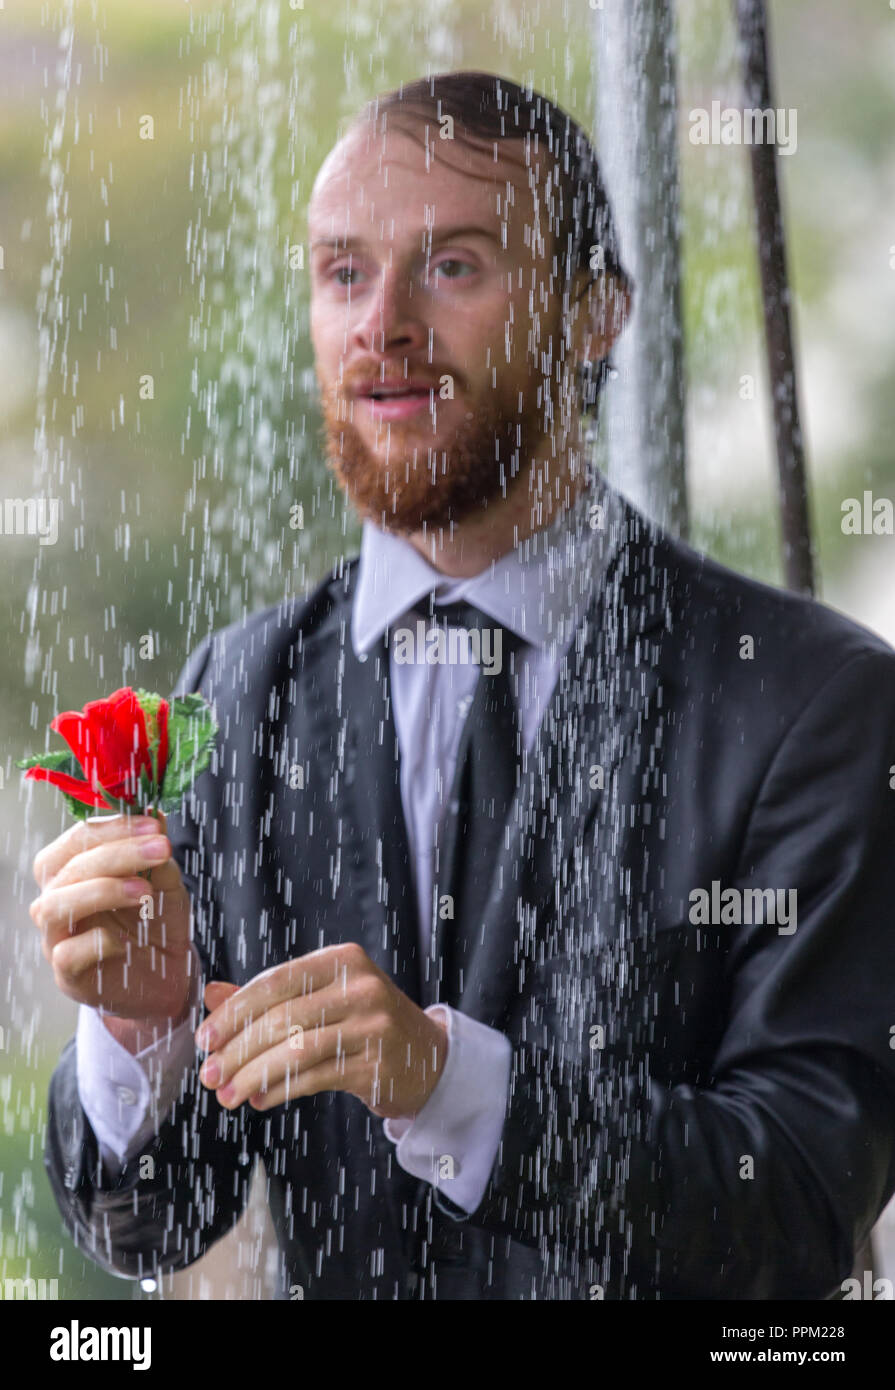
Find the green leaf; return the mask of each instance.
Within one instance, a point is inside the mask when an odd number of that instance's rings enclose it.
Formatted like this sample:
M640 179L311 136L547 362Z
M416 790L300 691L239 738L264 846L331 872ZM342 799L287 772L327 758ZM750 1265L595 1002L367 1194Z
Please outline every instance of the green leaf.
M36 755L16 761L16 768L25 769L37 766L66 774L83 780L84 775L80 765L70 751L56 751Z
M166 812L177 808L184 793L209 764L218 727L210 707L202 696L195 693L176 698L171 702L168 725L168 761L161 792L160 808Z
M158 777L158 758L160 742L158 719L159 709L165 698L158 694L141 688L134 692L143 713L147 736L147 745L152 775L149 801L161 790L157 785ZM148 800L142 804L150 804Z

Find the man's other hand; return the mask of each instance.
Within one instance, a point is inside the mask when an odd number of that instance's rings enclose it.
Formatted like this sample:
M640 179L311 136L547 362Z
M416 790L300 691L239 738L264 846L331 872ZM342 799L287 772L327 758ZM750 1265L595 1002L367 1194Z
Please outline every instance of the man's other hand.
M419 1008L374 963L359 944L347 943L318 950L264 972L241 988L220 981L206 986L205 1001L211 1012L196 1032L197 1045L210 1052L199 1075L205 1085L215 1090L219 1102L230 1111L247 1100L256 1110L267 1110L293 1099L327 1091L344 1091L359 1097L375 1115L385 1118L412 1118L425 1104L442 1074L447 1051L447 1029Z

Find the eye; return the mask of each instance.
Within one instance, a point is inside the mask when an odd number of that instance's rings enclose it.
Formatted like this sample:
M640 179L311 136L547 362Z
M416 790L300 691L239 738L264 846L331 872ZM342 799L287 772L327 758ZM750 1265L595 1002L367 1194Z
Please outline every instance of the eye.
M344 264L335 268L330 274L330 278L338 285L342 287L347 287L351 284L356 283L356 279L351 277L356 277L360 272L358 267Z
M467 273L475 273L475 267L468 263L456 258L446 258L434 267L435 273L445 274L447 278L452 280L466 277Z

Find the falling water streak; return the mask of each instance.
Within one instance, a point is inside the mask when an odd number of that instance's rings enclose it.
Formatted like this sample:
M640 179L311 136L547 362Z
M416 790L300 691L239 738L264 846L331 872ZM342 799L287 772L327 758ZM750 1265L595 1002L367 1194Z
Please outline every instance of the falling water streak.
M48 185L47 211L50 257L42 268L37 306L38 364L36 407L34 478L36 496L61 494L65 471L65 446L61 436L48 428L48 417L54 416L49 404L50 382L60 351L64 357L68 328L63 283L64 252L71 238L71 221L68 212L62 149L70 113L72 65L74 37L74 0L63 0L55 75L57 83L54 100L41 100L41 110L47 125L44 147ZM25 684L33 686L42 660L38 616L40 601L39 570L44 548L37 546L34 570L22 614L23 626L27 615L29 627L24 664ZM41 681L41 694L50 691L52 649L47 649ZM37 709L32 706L32 727L36 727Z
M197 147L190 166L195 212L187 230L186 251L196 303L190 326L193 401L184 426L183 451L193 453L193 480L183 506L182 527L189 567L189 603L183 626L184 656L205 635L303 586L304 529L289 530L292 503L303 501L307 527L309 472L303 421L296 431L294 402L306 393L306 380L295 383L292 360L301 330L303 265L292 265L289 254L299 239L293 226L297 191L305 202L308 189L294 176L307 159L308 85L300 63L292 57L289 82L284 81L280 25L283 9L275 0L240 0L225 13L191 22L191 33L200 28L208 50L199 81L186 91L191 136ZM276 1245L270 1244L264 1173L257 1172L235 1239L235 1266L224 1281L240 1298L270 1298L276 1277ZM308 29L290 14L287 47L291 55L309 52ZM162 1294L196 1297L192 1272L161 1281ZM292 202L282 217L278 173L285 156L292 183ZM207 1279L199 1274L199 1296Z
M46 128L43 147L48 184L47 211L50 258L42 265L36 306L38 350L33 476L34 497L61 497L68 447L52 426L56 400L51 401L51 383L55 368L66 369L66 351L69 328L63 285L64 257L71 235L62 151L68 125L77 126L77 112L71 113L71 90L74 37L74 0L65 0L56 18L59 28L55 94L48 80L48 96L40 102ZM39 1231L31 1214L35 1205L34 1164L41 1165L35 1130L36 1092L34 1081L13 1090L13 1074L0 1078L0 1117L6 1135L20 1129L30 1133L29 1158L11 1192L12 1232L5 1223L6 1212L0 1206L0 1281L9 1273L8 1257L12 1257L14 1276L32 1277L32 1258L39 1256ZM35 934L17 919L14 927L16 972L9 977L7 998L10 1040L15 1039L15 1051L29 1069L42 1061L43 1012L37 990L36 975L41 959ZM46 591L41 589L40 570L44 547L36 546L31 580L21 610L21 633L27 628L23 667L25 687L33 687L40 673L40 697L56 696L52 646L48 642L42 664L40 620L47 608ZM29 835L33 808L29 795L22 810L22 829L15 885L30 879ZM34 699L31 708L31 728L40 726L40 702ZM64 1271L60 1250L59 1273Z

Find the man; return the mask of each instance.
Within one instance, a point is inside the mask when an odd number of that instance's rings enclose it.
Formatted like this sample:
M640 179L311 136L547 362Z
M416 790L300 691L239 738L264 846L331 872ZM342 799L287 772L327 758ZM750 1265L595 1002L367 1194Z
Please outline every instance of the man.
M34 916L60 988L83 1007L51 1085L46 1164L67 1228L99 1264L133 1278L188 1265L230 1228L243 1208L254 1159L263 1158L280 1251L280 1296L315 1298L833 1298L895 1184L895 966L890 942L895 876L895 655L880 639L820 605L740 578L661 533L592 474L582 426L632 299L593 155L574 123L543 98L488 74L456 73L417 83L372 104L320 169L309 207L313 341L331 466L364 520L362 551L304 598L273 606L202 641L177 683L214 701L221 730L219 753L157 846L121 817L73 829L37 855ZM151 864L154 915L145 941L134 905ZM202 994L210 1013L194 1036Z

